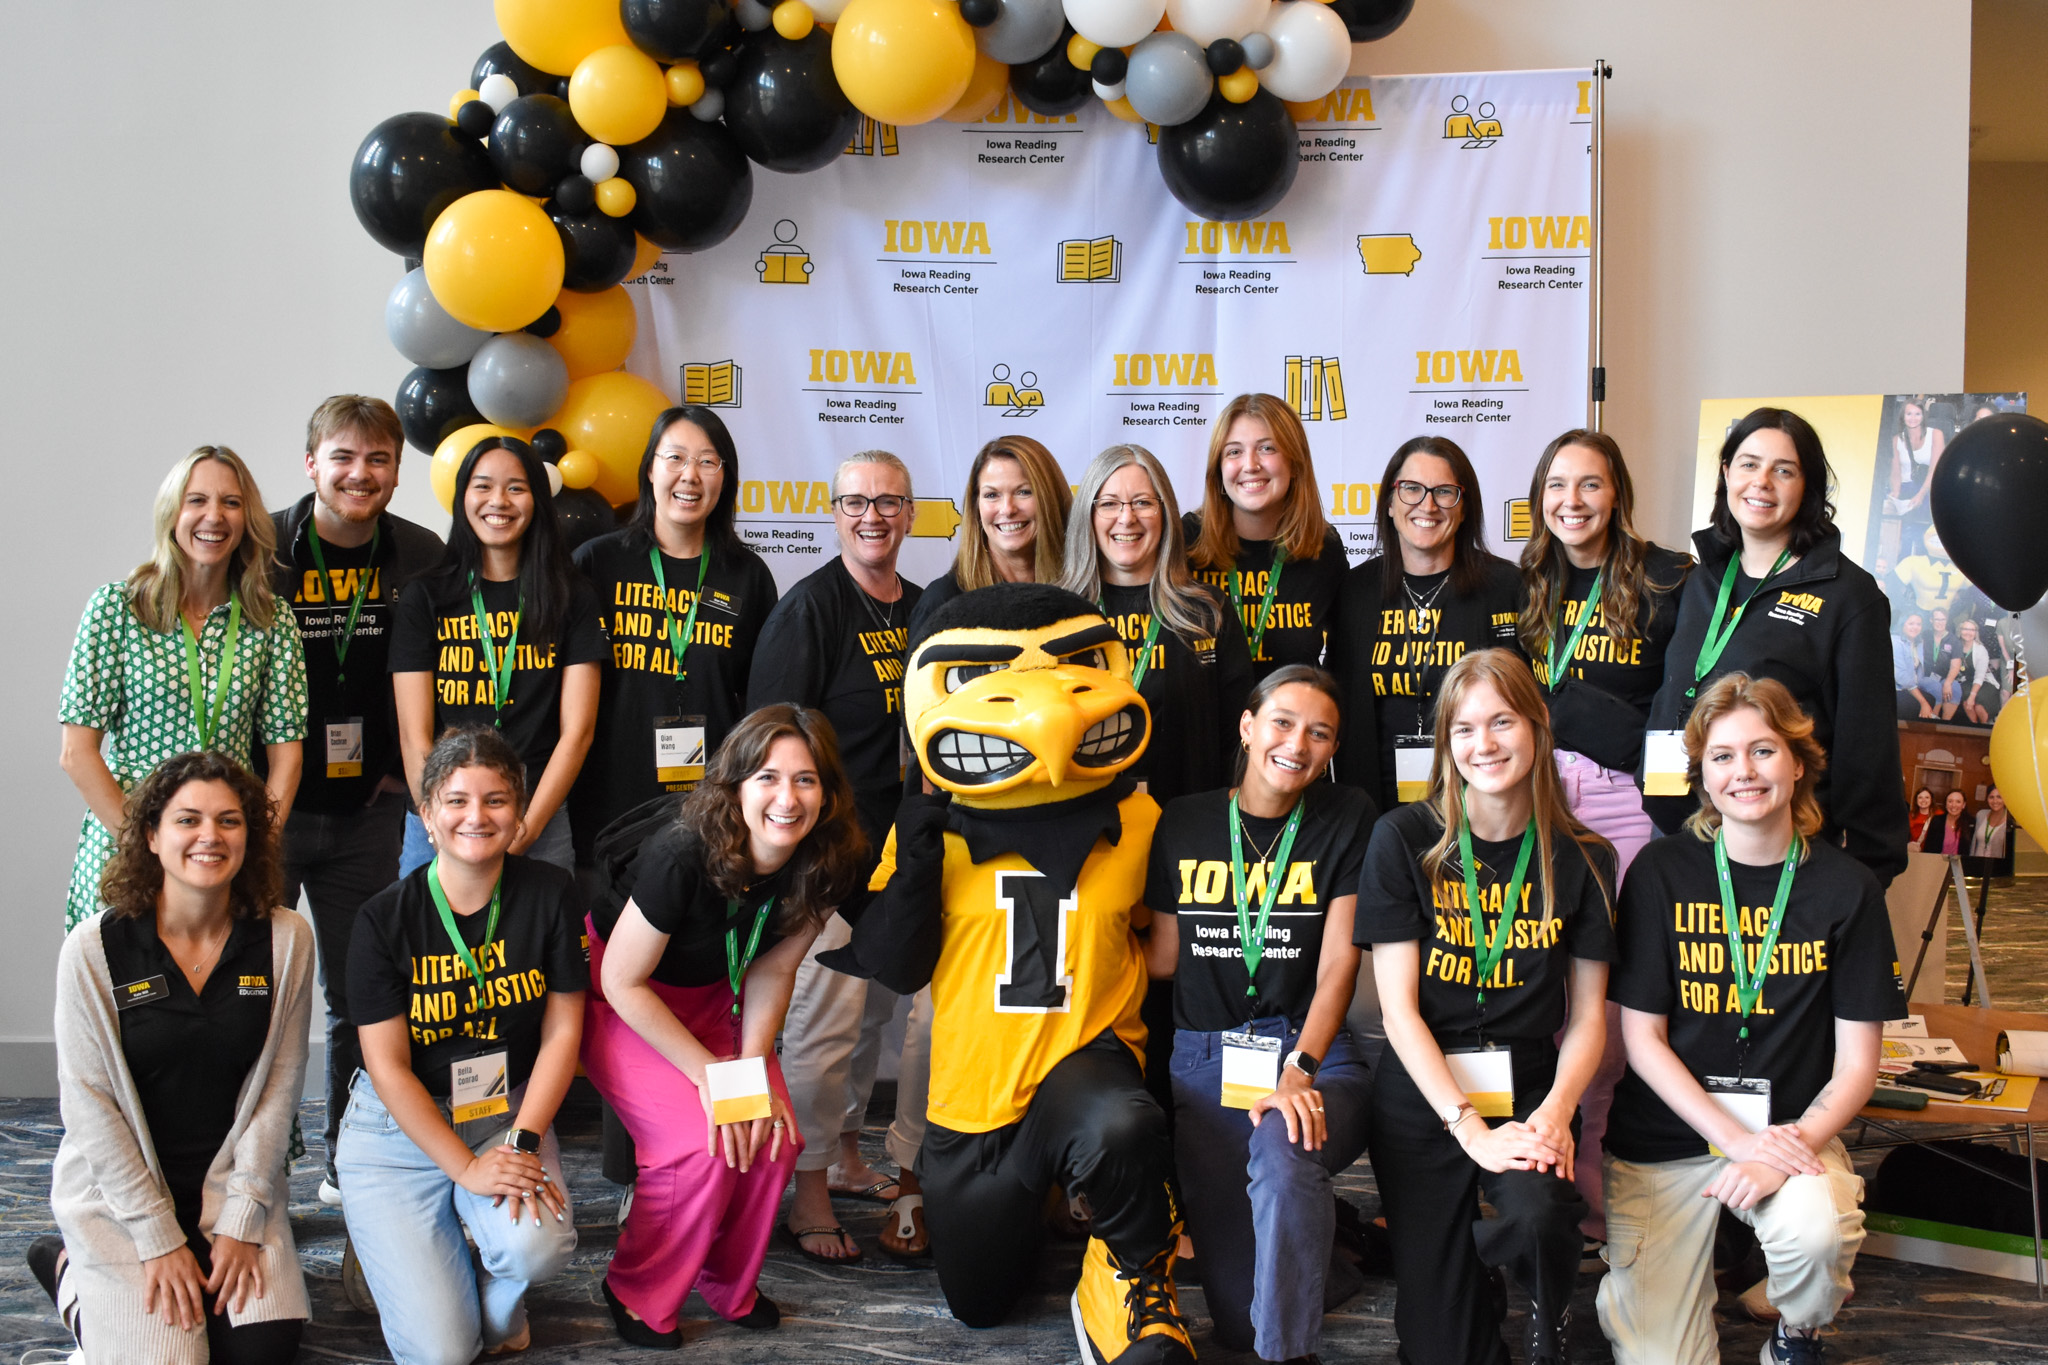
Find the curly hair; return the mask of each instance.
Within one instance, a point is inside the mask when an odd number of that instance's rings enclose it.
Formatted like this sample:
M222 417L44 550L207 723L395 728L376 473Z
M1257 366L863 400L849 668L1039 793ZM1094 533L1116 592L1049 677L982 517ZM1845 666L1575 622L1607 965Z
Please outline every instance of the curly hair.
M773 704L750 713L726 735L697 787L682 802L678 819L683 832L701 845L705 874L720 893L735 899L759 877L751 858L750 833L743 818L738 788L766 763L773 744L784 737L797 737L809 747L824 796L818 820L791 859L789 889L779 898L774 929L783 936L818 926L857 889L868 862L870 844L858 821L853 790L843 770L835 730L823 711L790 704Z
M1815 726L1782 682L1737 672L1722 676L1701 693L1690 715L1684 733L1689 784L1699 794L1700 808L1687 818L1684 826L1700 840L1711 842L1722 823L1721 813L1712 803L1703 782L1703 760L1710 728L1725 715L1744 707L1757 711L1804 769L1795 783L1791 803L1794 828L1808 840L1820 832L1826 820L1814 790L1827 761L1825 750L1814 737Z
M282 871L271 798L264 784L238 762L214 750L179 753L163 762L129 793L115 852L102 873L99 898L113 916L135 919L155 912L164 881L162 862L148 844L177 793L190 783L217 782L229 786L240 806L247 834L241 866L234 875L229 890L231 917L239 919L264 919L276 908L281 891Z
M523 764L515 748L496 728L477 725L452 727L442 734L424 760L420 779L422 806L432 805L451 776L461 768L477 766L497 772L508 782L516 796L522 815L526 806L527 796Z

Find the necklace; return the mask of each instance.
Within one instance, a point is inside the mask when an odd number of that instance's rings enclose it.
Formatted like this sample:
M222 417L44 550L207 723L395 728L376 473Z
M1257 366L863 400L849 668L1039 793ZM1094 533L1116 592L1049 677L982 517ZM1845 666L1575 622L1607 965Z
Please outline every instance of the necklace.
M1410 601L1412 608L1417 611L1427 610L1432 607L1450 580L1449 572L1445 570L1444 575L1425 599L1415 591L1412 577L1404 575L1403 588Z
M1285 822L1283 818L1281 828L1276 831L1264 849L1259 848L1255 837L1251 835L1248 822L1244 824L1244 832L1247 839L1251 842L1260 862L1270 862L1273 850L1285 830ZM1260 817L1245 816L1244 821Z
M232 921L221 929L221 931L209 950L202 956L194 959L190 967L185 969L189 975L196 975L216 958L223 948L232 931Z
M901 599L877 606L877 600L856 584L857 591L867 606L870 613L885 631L893 630L893 609Z

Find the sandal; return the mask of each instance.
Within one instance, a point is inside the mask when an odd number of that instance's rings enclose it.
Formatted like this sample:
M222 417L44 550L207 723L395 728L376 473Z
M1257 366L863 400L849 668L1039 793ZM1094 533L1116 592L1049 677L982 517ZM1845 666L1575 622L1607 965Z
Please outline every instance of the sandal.
M798 1230L783 1223L778 1225L778 1230L784 1240L806 1259L821 1264L831 1266L844 1266L858 1263L862 1258L862 1253L852 1237L844 1228L835 1225L821 1226ZM803 1238L835 1236L854 1248L852 1256L832 1257L811 1250L803 1244Z
M890 1204L901 1197L899 1181L893 1177L881 1176L877 1181L861 1189L827 1184L830 1197L852 1199L860 1201L881 1204ZM884 1190L893 1192L885 1195Z
M931 1255L929 1235L926 1227L921 1194L908 1194L901 1197L889 1205L888 1214L891 1221L886 1221L877 1238L881 1251L899 1261L908 1262L928 1259Z

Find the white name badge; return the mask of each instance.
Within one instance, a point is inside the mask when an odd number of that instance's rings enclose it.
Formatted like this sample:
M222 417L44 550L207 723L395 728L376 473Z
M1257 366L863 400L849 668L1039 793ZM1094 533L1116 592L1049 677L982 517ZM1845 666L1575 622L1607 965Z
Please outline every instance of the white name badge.
M1481 1118L1512 1118L1514 1111L1514 1088L1511 1051L1501 1048L1446 1051L1444 1055L1452 1076Z
M1226 1108L1249 1109L1256 1101L1273 1093L1277 1088L1281 1058L1281 1039L1238 1032L1225 1032L1220 1035L1222 1046L1221 1087L1220 1103Z
M364 724L362 718L345 718L325 722L325 753L326 775L330 779L360 777L363 771L364 747Z
M450 1089L451 1115L454 1123L461 1124L509 1111L508 1054L504 1050L451 1063Z
M712 1100L712 1118L716 1126L768 1117L771 1113L770 1090L763 1056L706 1064L706 1081Z
M654 762L658 782L667 783L702 781L706 764L706 731L704 718L700 716L659 717L653 722Z
M1645 733L1643 794L1647 796L1685 796L1690 790L1687 769L1688 763L1682 730L1650 730Z
M1396 737L1395 744L1396 795L1398 802L1405 804L1423 800L1427 794L1434 749L1433 740L1420 737Z
M1727 1077L1702 1077L1702 1086L1717 1106L1750 1133L1757 1133L1769 1126L1771 1118L1771 1082L1766 1079L1742 1079ZM1712 1155L1726 1159L1727 1154L1710 1142L1709 1149Z

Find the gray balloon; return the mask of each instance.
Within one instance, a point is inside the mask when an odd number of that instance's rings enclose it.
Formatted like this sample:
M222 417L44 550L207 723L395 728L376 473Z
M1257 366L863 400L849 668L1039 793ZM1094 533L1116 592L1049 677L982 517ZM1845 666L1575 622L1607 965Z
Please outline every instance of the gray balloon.
M561 407L570 381L564 358L543 339L524 332L510 332L491 337L470 361L468 388L471 401L487 421L503 426L518 428L539 426Z
M1203 48L1187 36L1174 30L1149 34L1130 52L1124 93L1135 111L1148 122L1166 126L1184 123L1203 110L1213 91L1213 77L1207 66Z
M1240 41L1243 49L1245 65L1255 71L1262 70L1271 63L1276 54L1272 38L1261 30L1244 36Z
M388 336L395 348L411 363L431 369L451 369L469 362L493 333L468 326L454 319L431 295L423 267L411 270L395 285L386 299L385 322Z
M1048 53L1060 37L1064 19L1063 7L1059 0L1001 0L998 19L976 31L976 40L981 49L994 60L1011 64L1035 61Z

